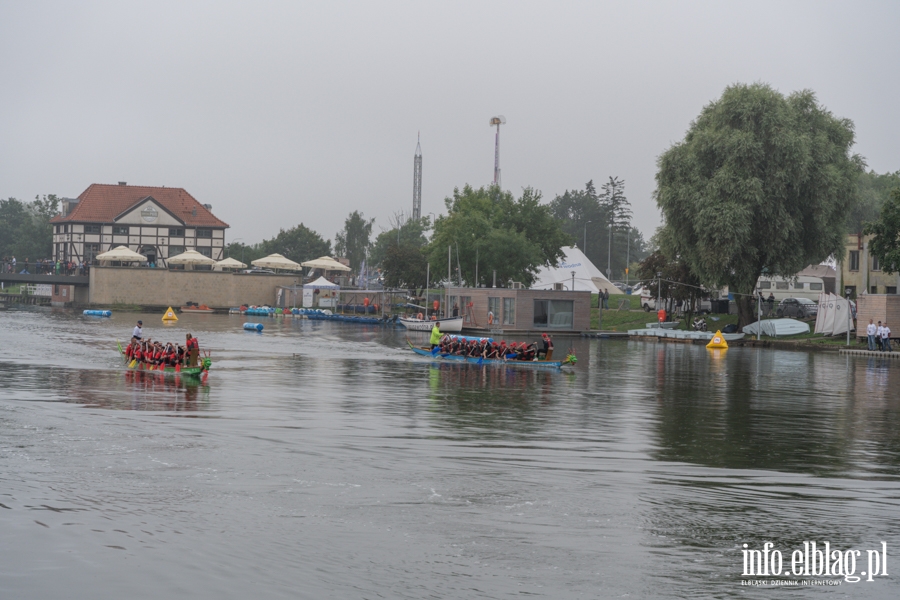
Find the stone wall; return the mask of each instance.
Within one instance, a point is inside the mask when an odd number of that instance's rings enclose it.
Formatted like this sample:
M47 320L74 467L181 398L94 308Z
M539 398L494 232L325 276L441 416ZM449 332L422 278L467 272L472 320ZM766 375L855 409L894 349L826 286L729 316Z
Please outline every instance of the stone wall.
M90 273L89 302L94 305L129 304L145 306L178 307L189 301L207 305L213 308L229 308L243 304L256 305L275 303L275 291L278 286L298 285L301 278L297 275L272 275L229 273L213 271L172 271L160 268L92 267Z

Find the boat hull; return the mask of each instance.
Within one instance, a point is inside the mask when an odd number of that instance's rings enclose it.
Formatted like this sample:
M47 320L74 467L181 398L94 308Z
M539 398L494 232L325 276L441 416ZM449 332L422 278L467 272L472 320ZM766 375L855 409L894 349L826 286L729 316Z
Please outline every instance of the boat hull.
M157 366L153 368L145 363L138 363L133 365L126 361L125 368L132 371L143 371L153 373L199 377L208 372L212 361L207 357L200 360L200 365L193 367L183 367L178 371L173 367L165 367ZM121 356L125 357L124 349L122 348L121 343L117 343L119 352Z
M434 359L438 359L465 364L484 365L491 365L531 369L544 369L561 370L563 367L572 364L567 361L548 361L544 360L532 361L505 360L497 359L486 359L439 353L434 356L430 349L417 347L407 340L410 348L413 352L419 355Z
M457 333L462 331L463 317L455 317L433 320L415 319L400 317L399 320L407 329L414 331L431 331L435 324L437 324L441 332L448 332Z

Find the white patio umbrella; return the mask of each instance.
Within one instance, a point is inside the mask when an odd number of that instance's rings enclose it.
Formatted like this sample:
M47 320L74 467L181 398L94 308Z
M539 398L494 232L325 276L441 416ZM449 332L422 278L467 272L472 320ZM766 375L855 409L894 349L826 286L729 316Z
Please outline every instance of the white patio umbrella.
M274 269L301 270L301 265L287 258L280 254L275 253L265 257L252 261L251 264L258 267Z
M177 255L166 259L166 263L172 265L211 265L217 263L214 259L207 257L195 250L191 249Z
M307 261L302 263L302 267L307 267L315 269L322 269L328 271L351 271L351 268L346 266L332 258L327 256L323 256L313 260Z
M233 258L229 257L217 262L215 268L225 268L242 269L247 267L247 265Z
M147 261L147 257L131 250L125 246L119 246L108 251L95 256L95 260L106 261L131 262L143 262Z

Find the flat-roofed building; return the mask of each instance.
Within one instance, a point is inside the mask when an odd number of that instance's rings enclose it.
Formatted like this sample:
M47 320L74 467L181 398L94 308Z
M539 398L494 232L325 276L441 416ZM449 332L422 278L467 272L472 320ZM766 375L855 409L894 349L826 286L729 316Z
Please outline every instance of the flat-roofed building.
M76 199L62 198L62 213L50 220L53 227L53 256L55 260L93 263L95 256L118 246L125 246L147 257L148 262L164 266L167 258L191 249L216 260L223 259L225 230L230 226L213 215L209 204L202 204L182 188L146 186L131 186L121 182L117 185L103 184L92 184Z

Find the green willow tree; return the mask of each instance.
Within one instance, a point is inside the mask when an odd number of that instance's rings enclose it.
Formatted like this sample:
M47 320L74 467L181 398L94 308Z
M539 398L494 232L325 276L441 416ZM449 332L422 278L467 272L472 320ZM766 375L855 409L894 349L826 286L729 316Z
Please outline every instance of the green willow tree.
M656 200L662 212L668 248L664 249L670 257L678 257L706 286L727 286L737 294L740 327L753 321L753 295L758 278L765 268L772 275L791 276L810 264L815 264L841 251L847 215L854 208L857 198L857 180L862 170L862 158L849 153L854 140L853 122L835 117L820 104L812 91L799 91L786 97L765 84L729 86L720 98L706 106L691 125L683 141L666 150L658 160Z
M370 241L372 229L375 219L365 219L360 211L354 211L346 218L343 230L337 233L335 237L335 253L349 260L351 269L358 271L370 247Z
M880 214L877 220L866 224L863 231L864 235L874 235L869 244L869 250L871 254L879 259L883 272L891 274L900 270L900 188L895 188L890 193L890 197L881 208Z
M59 213L59 205L57 196L52 194L41 197L37 196L29 203L12 198L0 201L0 257L9 257L16 256L18 261L43 259L52 257L52 226L49 220Z
M278 253L294 261L299 263L330 254L331 246L330 242L324 239L315 231L301 224L287 230L281 230L274 238L265 240L259 244L258 248L264 256L274 253Z
M511 280L530 286L539 267L546 264L555 265L563 255L561 248L570 243L570 239L553 217L549 206L540 204L541 193L526 187L518 200L509 192L494 186L475 189L468 185L462 189L454 189L453 197L444 199L449 214L437 219L433 238L426 251L428 261L432 266L433 280L444 277L449 252L452 284L463 283L470 286L491 285L496 270L498 285L504 285Z

